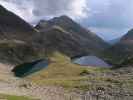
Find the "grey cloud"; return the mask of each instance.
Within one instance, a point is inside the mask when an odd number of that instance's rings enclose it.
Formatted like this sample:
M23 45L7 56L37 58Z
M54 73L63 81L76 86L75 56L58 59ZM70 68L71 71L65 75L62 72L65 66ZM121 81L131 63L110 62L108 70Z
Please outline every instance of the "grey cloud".
M26 21L31 22L35 22L40 19L44 18L48 18L56 16L59 16L64 14L69 16L73 18L79 18L86 17L87 15L85 8L86 10L87 6L86 8L86 1L88 0L1 0L0 3L10 10L11 10L26 20Z
M88 1L88 7L90 7L91 11L91 15L88 19L84 19L84 24L95 27L112 28L125 28L130 27L132 26L133 28L133 11L132 13L133 5L133 0L100 0L100 3L96 3L96 2L94 3L95 0L90 0L90 4Z
M96 33L101 37L106 40L110 40L116 38L117 38L127 33L127 31L133 28L133 11L132 13L133 7L133 0L89 0L87 5L90 9L89 15L91 15L87 17L89 18L81 19L83 20L79 22L86 27L90 27L88 28L92 30L92 31Z
M126 33L127 30L133 27L133 0L0 0L0 4L4 5L7 8L15 13L20 16L27 21L33 24L37 23L40 19L47 19L51 18L55 16L59 16L64 14L69 16L78 22L79 22L83 25L88 28L89 27L95 32L101 36L102 36L105 38L107 37L112 38L117 37L125 33Z

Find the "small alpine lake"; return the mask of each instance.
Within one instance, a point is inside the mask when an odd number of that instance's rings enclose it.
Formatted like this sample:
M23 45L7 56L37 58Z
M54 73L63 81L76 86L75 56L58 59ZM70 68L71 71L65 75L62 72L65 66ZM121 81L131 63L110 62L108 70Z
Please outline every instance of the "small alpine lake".
M72 63L84 66L88 66L97 67L109 68L113 67L112 66L100 58L95 56L84 56L80 57L76 57L72 59Z

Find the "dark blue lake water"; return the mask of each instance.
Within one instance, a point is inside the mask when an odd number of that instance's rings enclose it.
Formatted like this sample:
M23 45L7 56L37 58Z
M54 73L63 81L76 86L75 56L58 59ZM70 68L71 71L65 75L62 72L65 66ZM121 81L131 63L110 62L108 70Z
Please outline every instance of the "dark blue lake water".
M17 66L12 70L15 74L16 76L20 77L24 77L36 72L37 72L45 68L47 68L49 63L48 60L42 59L44 60L38 60L33 62L27 63L22 64Z

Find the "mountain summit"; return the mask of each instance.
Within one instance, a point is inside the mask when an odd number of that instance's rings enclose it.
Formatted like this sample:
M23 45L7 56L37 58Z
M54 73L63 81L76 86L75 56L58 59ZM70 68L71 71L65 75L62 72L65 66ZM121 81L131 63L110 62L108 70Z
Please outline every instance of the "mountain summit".
M80 25L72 20L72 19L67 16L59 16L61 17L56 17L52 19L47 21L45 20L41 20L35 28L41 32L44 38L47 37L44 42L49 42L51 47L53 46L55 48L59 51L65 53L70 56L73 56L81 54L94 54L94 55L103 50L107 47L108 47L108 44L106 43L99 37L94 33L84 28ZM48 46L44 47L47 48L47 47ZM56 46L55 44L56 42ZM76 53L73 53L74 52Z

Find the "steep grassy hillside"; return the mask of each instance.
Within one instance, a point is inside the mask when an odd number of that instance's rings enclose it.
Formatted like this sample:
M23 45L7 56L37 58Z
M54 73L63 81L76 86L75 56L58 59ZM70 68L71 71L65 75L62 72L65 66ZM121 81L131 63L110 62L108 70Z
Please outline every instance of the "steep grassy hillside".
M7 10L7 9L0 5L0 62L15 64L19 64L24 62L27 61L31 61L37 58L38 57L38 53L40 49L38 47L39 44L37 43L39 35L39 34L33 27L18 16L11 12ZM36 48L38 48L39 49L37 51Z
M23 63L27 61L32 61L38 59L42 56L43 56L42 54L40 55L41 52L40 52L34 48L34 46L28 44L23 41L15 40L1 40L0 43L0 61L4 63L19 64Z
M28 41L29 43L34 41L38 34L37 33L32 26L19 17L13 13L9 11L0 5L0 39L14 39L19 40Z

